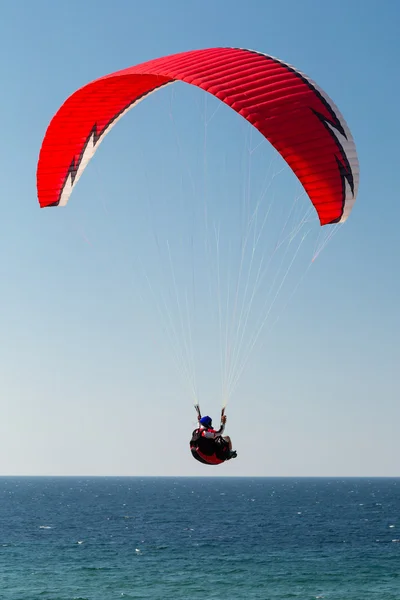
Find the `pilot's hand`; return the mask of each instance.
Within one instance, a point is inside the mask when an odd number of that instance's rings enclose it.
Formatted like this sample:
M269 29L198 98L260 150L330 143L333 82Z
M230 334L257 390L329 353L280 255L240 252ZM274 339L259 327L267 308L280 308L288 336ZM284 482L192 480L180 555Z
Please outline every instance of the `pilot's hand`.
M226 415L222 415L221 419L221 423L224 424L225 424L227 420L227 416Z

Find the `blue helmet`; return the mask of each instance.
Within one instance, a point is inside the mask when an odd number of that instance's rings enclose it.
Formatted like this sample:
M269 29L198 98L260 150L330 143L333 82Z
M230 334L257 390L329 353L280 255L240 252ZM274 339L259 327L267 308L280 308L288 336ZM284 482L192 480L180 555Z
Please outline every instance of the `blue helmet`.
M211 417L207 416L205 416L200 419L200 424L207 428L211 428L212 426L212 421Z

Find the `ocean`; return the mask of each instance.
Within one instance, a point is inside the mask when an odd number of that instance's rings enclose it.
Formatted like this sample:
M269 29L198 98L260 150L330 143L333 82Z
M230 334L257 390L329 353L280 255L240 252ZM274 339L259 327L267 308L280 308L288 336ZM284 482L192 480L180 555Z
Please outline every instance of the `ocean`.
M1 477L0 482L0 600L90 600L143 599L310 600L400 600L400 479L205 478L39 477L33 478Z

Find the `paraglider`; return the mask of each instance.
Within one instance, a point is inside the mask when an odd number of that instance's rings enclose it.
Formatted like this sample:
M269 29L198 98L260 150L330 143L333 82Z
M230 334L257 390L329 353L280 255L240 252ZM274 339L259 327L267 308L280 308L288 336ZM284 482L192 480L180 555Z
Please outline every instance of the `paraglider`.
M359 165L353 137L342 115L334 103L321 88L304 74L281 60L259 52L238 48L208 48L162 57L109 74L91 82L74 92L63 104L50 122L41 146L37 169L37 190L40 207L65 206L80 177L102 141L116 123L130 110L150 94L177 81L193 85L214 96L250 123L276 150L291 169L303 187L317 215L321 226L346 222L356 200L359 182ZM198 406L199 427L193 432L190 447L194 459L207 464L220 464L236 457L229 437L223 436L226 420L223 409L220 430L213 430L210 417L201 417ZM246 325L248 313L242 311Z
M221 415L221 422L219 430L212 429L212 419L208 416L201 417L200 409L198 405L195 406L198 416L198 427L193 431L190 443L190 448L193 458L204 464L211 465L217 465L237 457L237 452L232 450L232 445L230 437L222 435L224 431L226 422L226 416L223 409Z

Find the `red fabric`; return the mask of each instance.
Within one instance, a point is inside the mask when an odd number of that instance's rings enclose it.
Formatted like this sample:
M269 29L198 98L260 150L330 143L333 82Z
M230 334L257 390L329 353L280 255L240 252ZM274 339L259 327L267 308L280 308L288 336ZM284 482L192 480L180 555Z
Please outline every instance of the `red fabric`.
M204 436L202 435L206 432L217 433L217 430L216 430L212 428L206 428L201 430L201 435Z
M211 465L216 465L225 462L225 460L222 460L218 458L215 454L211 455L206 455L201 452L198 448L194 448L199 457L203 459L206 462Z
M197 86L219 98L251 123L270 141L291 167L303 185L315 207L322 225L338 221L342 217L346 198L345 180L354 195L355 179L353 168L356 159L346 155L346 149L340 140L347 141L343 118L329 101L305 76L278 60L249 50L228 48L214 48L188 52L156 59L106 76L84 86L67 99L52 120L44 138L39 158L37 174L38 199L41 207L59 204L67 180L71 175L73 180L87 144L96 144L118 116L146 94L169 82L178 80Z

